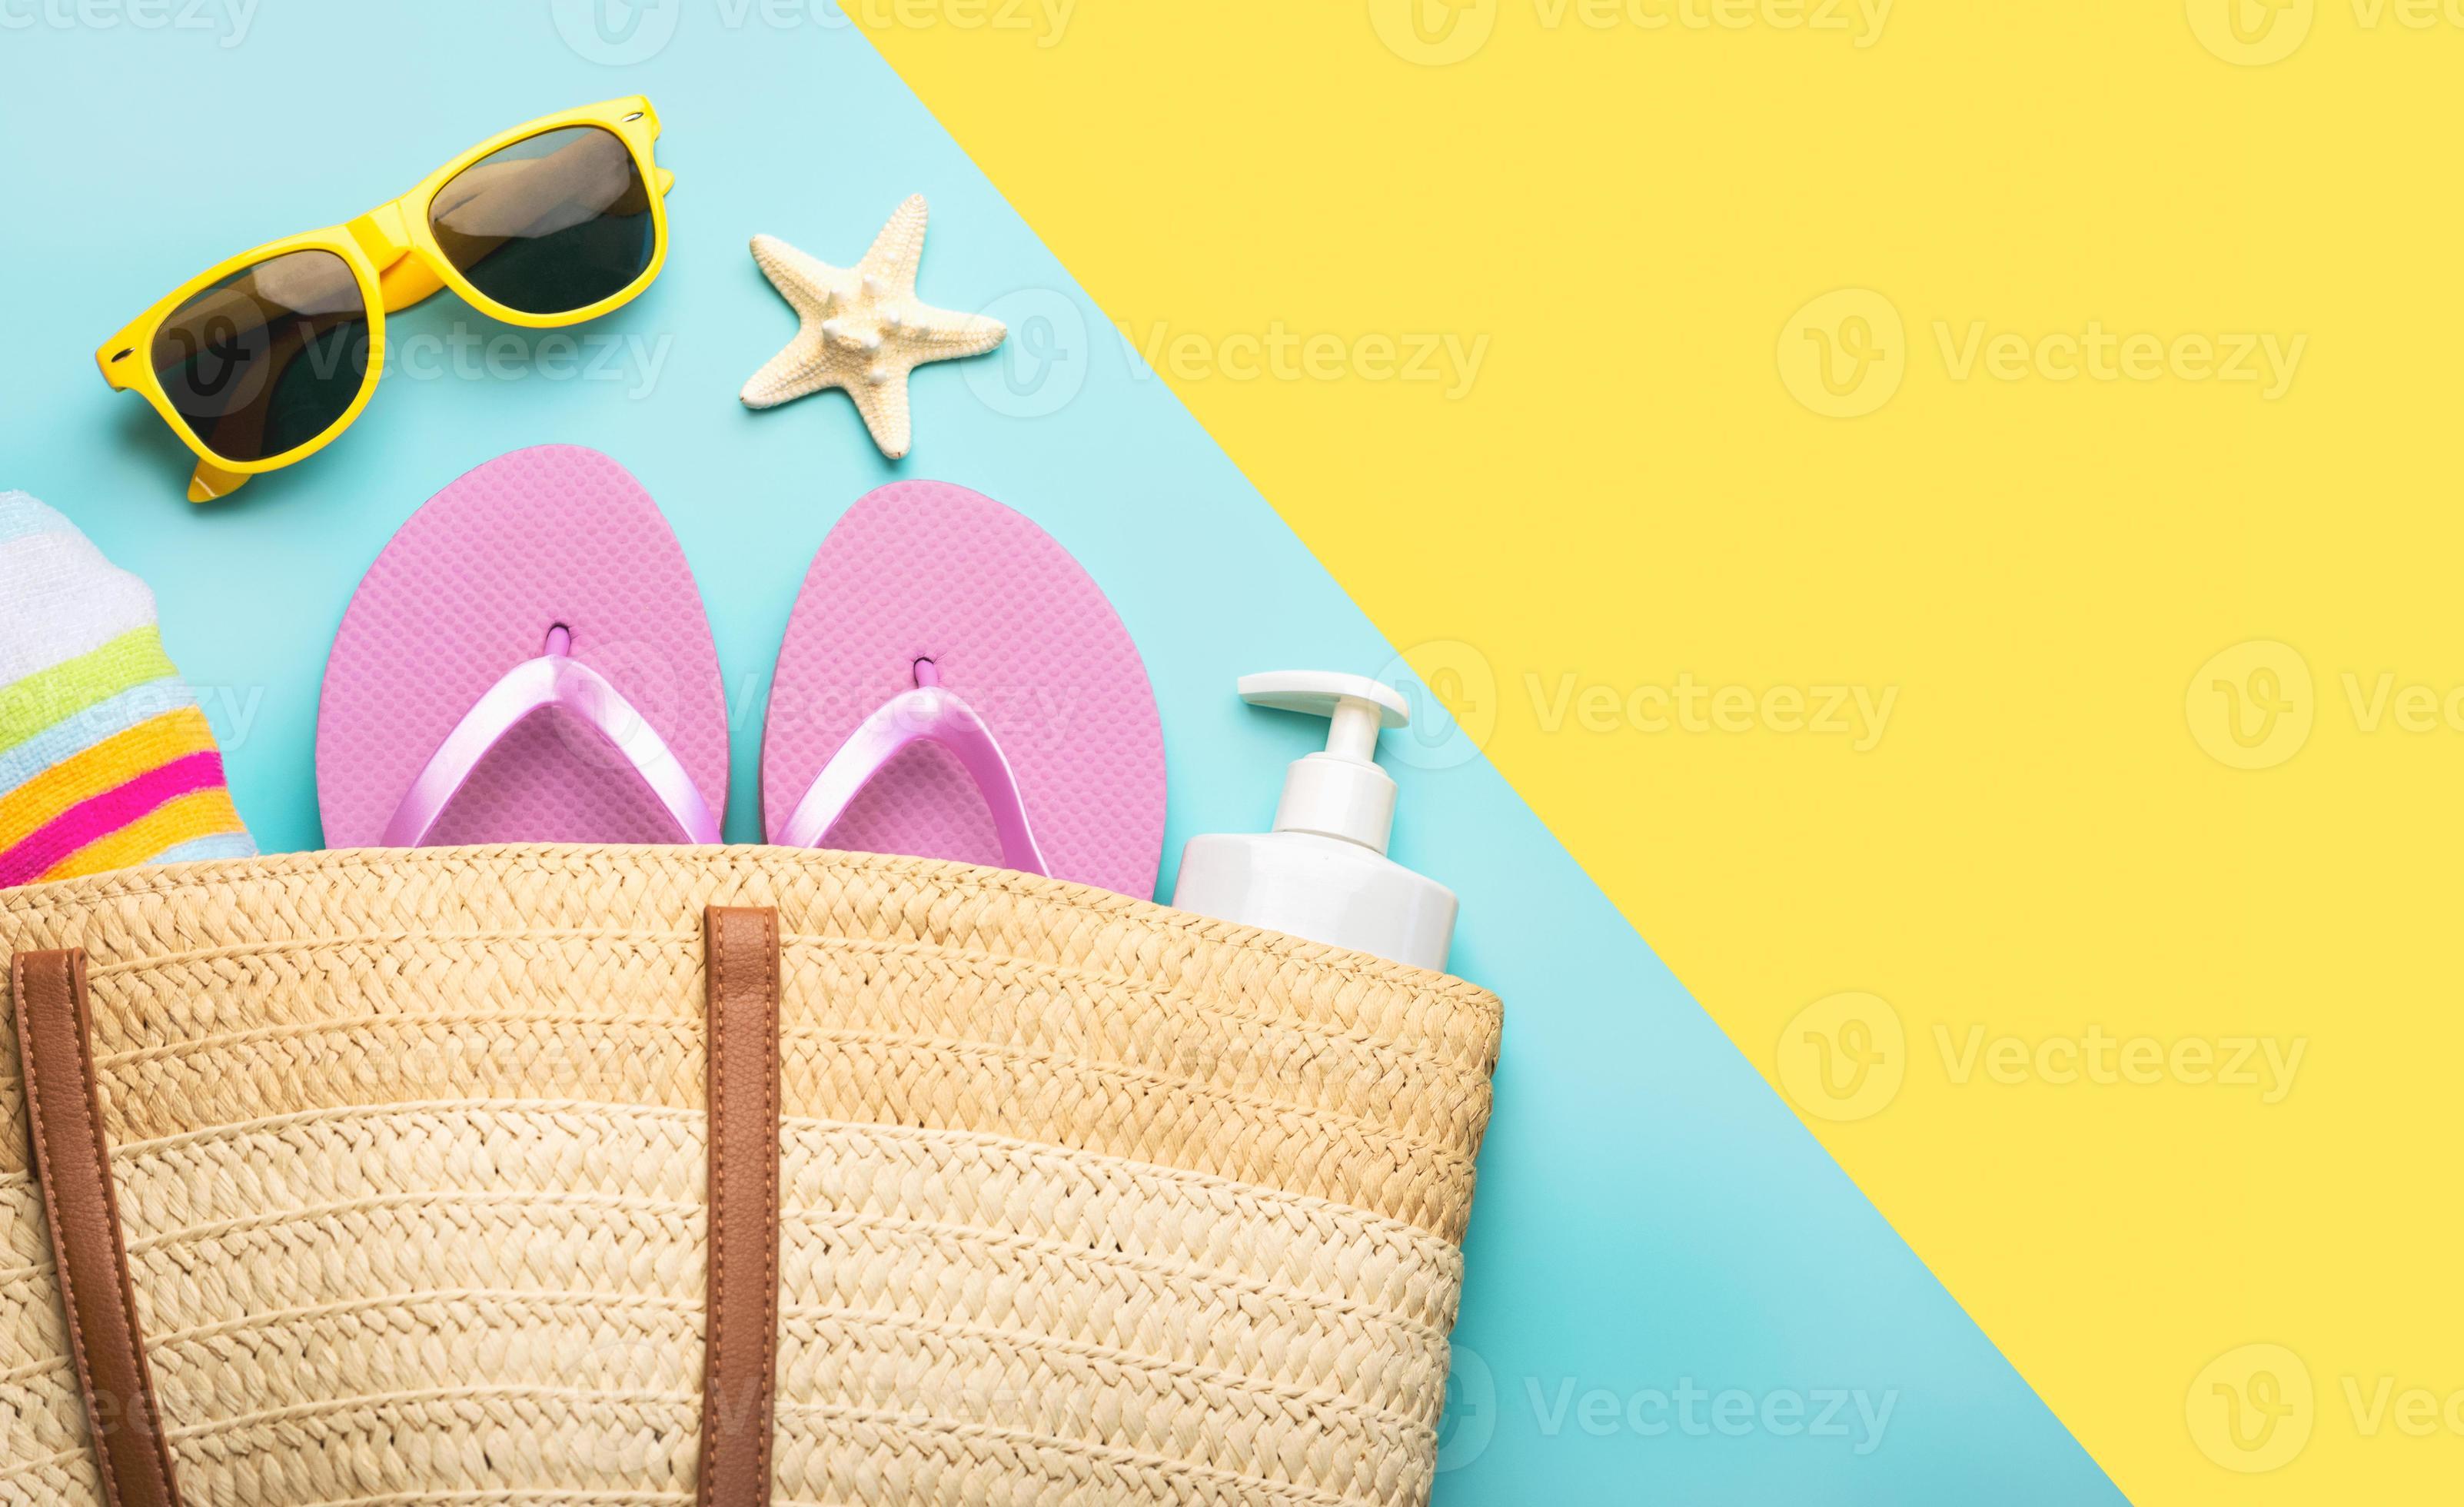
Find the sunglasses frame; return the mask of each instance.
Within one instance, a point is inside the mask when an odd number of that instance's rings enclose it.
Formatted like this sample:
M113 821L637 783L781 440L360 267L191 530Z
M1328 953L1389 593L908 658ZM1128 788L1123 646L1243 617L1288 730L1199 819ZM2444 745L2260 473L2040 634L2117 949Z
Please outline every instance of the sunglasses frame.
M441 290L451 290L482 313L505 323L533 328L560 327L588 321L628 302L659 276L668 251L667 196L674 174L654 165L653 145L660 133L657 115L645 96L632 96L544 116L495 135L456 155L403 195L348 222L270 241L217 263L175 288L96 349L97 364L112 389L139 391L199 460L187 490L191 502L228 495L253 476L290 466L326 447L366 409L383 373L385 315L410 307ZM367 370L359 391L340 417L312 439L272 456L244 461L215 454L178 413L148 357L161 324L196 294L255 264L288 254L319 250L334 253L349 266L369 317ZM649 261L637 278L619 292L577 309L548 314L514 309L483 294L452 264L433 236L429 211L436 194L461 172L494 153L537 136L573 126L600 126L623 141L649 194L653 240Z

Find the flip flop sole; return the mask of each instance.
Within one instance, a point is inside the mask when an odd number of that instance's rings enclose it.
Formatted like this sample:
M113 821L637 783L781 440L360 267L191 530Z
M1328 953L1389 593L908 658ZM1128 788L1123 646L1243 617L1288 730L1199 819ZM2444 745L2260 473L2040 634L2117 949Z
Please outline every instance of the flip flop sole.
M613 459L583 447L543 446L509 453L464 475L417 510L370 567L343 617L323 680L317 742L318 797L329 847L376 846L405 793L448 733L510 668L541 653L554 627L569 630L571 656L604 675L666 742L714 812L725 809L728 732L721 676L703 602L674 535L648 493ZM447 809L429 840L441 844L516 841L676 842L676 826L619 753L594 730L559 710L527 717L487 754Z
M1024 517L977 493L946 483L909 480L880 487L858 501L827 535L809 568L782 641L768 709L761 770L765 829L775 841L819 772L862 721L891 698L916 686L915 662L931 659L942 684L962 698L988 722L1011 764L1030 821L1053 875L1144 898L1153 896L1161 853L1166 788L1161 727L1142 658L1102 591L1064 548ZM896 756L855 799L827 838L830 847L1000 865L1001 849L989 810L957 760L937 745L918 743Z

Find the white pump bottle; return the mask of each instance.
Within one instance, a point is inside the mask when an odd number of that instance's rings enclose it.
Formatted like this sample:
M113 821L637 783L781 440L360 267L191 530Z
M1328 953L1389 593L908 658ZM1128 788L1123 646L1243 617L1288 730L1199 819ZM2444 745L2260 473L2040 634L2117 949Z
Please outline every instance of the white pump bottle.
M1375 762L1379 731L1408 724L1410 704L1397 691L1373 678L1327 672L1280 672L1243 676L1237 686L1243 700L1255 705L1331 718L1328 747L1291 763L1270 833L1194 836L1185 848L1172 904L1186 911L1358 950L1434 971L1445 968L1458 904L1453 892L1386 857L1397 797L1397 784Z

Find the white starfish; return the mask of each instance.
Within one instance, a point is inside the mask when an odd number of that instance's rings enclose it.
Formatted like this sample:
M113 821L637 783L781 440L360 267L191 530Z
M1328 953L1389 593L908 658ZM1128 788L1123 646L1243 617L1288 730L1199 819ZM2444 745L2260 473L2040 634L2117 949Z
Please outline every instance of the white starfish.
M771 408L825 388L847 390L879 449L891 459L904 457L911 446L911 418L906 385L909 372L922 363L988 352L1006 336L999 321L935 308L917 301L914 285L927 221L927 201L919 193L902 203L857 267L844 270L820 261L772 235L756 235L750 244L758 265L802 318L798 335L744 386L740 398L751 409Z

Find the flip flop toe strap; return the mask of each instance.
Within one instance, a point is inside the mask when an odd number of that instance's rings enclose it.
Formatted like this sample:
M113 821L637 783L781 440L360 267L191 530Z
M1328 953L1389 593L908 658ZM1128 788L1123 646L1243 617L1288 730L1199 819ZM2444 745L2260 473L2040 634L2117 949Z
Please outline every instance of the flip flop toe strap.
M515 666L478 699L442 742L408 788L385 829L382 847L422 847L451 800L489 752L530 714L551 706L576 717L597 731L653 793L689 844L715 844L721 840L719 823L690 775L651 723L604 676L561 651L562 646L552 635L548 653Z
M993 817L1007 868L1045 876L1050 872L1033 834L1014 773L992 730L964 699L939 684L924 684L891 698L850 735L812 783L777 840L787 847L819 847L860 792L900 752L915 742L934 742L951 752L976 784Z

